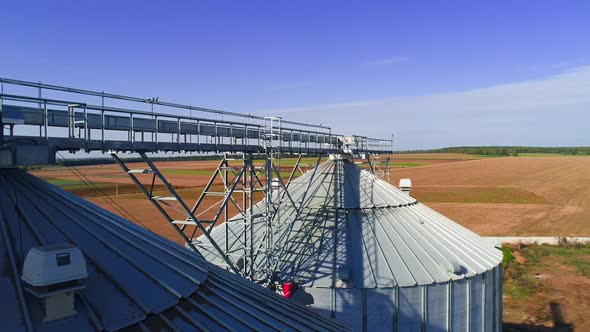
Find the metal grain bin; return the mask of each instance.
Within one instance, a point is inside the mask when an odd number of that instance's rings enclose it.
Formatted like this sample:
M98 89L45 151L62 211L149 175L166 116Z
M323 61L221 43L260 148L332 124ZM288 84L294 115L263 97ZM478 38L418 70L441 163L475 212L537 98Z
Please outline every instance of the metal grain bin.
M321 314L339 321L358 331L500 331L502 311L502 253L479 236L417 201L390 184L361 169L345 156L335 156L319 166L315 172L309 172L291 183L288 189L300 212L291 204L281 204L278 215L275 254L278 260L278 270L283 281L294 277L303 288L294 295L293 300L301 299ZM220 246L225 246L225 227L229 227L228 246L236 245L235 237L242 237L243 223L231 221L213 230L213 236ZM263 243L265 234L264 222L253 223L253 243ZM204 257L215 264L224 265L215 252L203 248ZM256 263L263 264L265 255L260 254L254 258Z

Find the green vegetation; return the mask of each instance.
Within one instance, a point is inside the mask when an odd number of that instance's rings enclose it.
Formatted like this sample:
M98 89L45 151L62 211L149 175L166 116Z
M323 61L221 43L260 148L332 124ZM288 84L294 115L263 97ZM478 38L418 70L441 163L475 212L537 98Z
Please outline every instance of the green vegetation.
M44 180L49 183L55 185L69 192L76 194L81 197L94 196L96 195L95 191L95 187L100 189L104 191L112 188L113 194L115 190L115 184L111 183L103 182L91 182L94 184L89 186L89 184L82 181L58 178L50 178Z
M577 273L590 279L590 244L585 244L567 243L567 241L564 245L558 246L550 246L546 245L533 247L530 253L533 255L533 259L540 259L540 257L553 256L559 257L562 264L575 268Z
M403 162L401 163L391 163L392 167L405 168L423 166L427 165L429 164L425 163L407 162Z
M514 298L526 298L535 293L539 291L541 284L539 279L536 279L525 273L521 273L515 278L511 284L505 285L504 289L504 293Z
M517 263L512 249L508 247L503 247L502 250L504 255L503 266L505 272L504 293L514 298L525 298L542 290L544 286L539 276L539 272L547 269L557 257L557 264L573 267L577 274L590 279L590 244L584 244L570 243L564 241L559 245L535 245L521 246L519 253L524 259L524 263Z
M526 255L526 257L528 264L517 263L511 248L507 247L503 247L504 258L502 263L505 274L505 279L503 287L504 293L516 299L521 299L526 298L539 291L543 286L540 281L540 279L534 277L532 271L538 262L528 261L529 258L526 252L521 254Z
M289 166L293 167L295 164L297 160L297 158L292 158L284 157L280 159L280 163L281 167ZM315 166L317 162L318 158L316 157L306 157L301 159L300 164L302 166L307 166L311 165ZM277 167L278 165L278 160L275 160L275 163ZM321 161L322 162L326 160L326 158L322 158Z
M554 153L520 153L519 156L526 157L555 157L564 156L564 154Z
M65 186L77 185L84 184L84 182L76 180L72 180L59 178L50 178L44 180L51 184L62 187Z
M397 152L402 154L411 153L456 153L476 155L487 156L514 156L535 154L566 155L590 155L590 147L538 147L516 146L462 146L460 147L450 147L438 149L426 150L421 150L403 151Z
M61 188L65 189L69 191L74 191L78 189L83 189L88 188L88 184L82 181L57 178L51 178L49 179L44 179L48 182ZM109 186L112 183L94 182L93 183L95 186L100 188Z
M503 247L502 250L503 254L503 258L502 265L503 269L506 269L509 264L514 262L515 260L514 255L513 257L512 251L511 249L507 247Z

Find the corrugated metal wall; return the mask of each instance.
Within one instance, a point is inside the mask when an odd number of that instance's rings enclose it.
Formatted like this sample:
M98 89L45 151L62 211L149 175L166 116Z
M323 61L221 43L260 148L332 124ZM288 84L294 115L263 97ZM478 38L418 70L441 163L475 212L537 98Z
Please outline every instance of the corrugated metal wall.
M309 287L304 290L315 298L312 307L327 316L331 316L350 327L355 331L395 331L399 332L414 331L463 331L478 332L501 331L502 304L501 300L501 264L484 274L452 282L413 287L356 289L334 288L315 288Z

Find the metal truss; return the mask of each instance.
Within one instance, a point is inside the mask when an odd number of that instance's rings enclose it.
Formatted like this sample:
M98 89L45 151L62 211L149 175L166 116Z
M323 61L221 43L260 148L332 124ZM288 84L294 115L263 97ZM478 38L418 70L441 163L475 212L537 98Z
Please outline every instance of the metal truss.
M373 154L367 154L367 160L369 164L369 168L370 172L379 178L388 182L390 182L391 155L387 154L385 157L384 161L380 161L381 157Z
M298 211L301 203L295 202L289 193L289 185L298 172L304 173L301 167L302 154L299 156L286 181L283 180L280 167L275 166L275 158L280 161L281 131L281 120L277 118L268 118L263 134L265 145L264 163L259 166L255 165L252 154L243 153L241 158L231 159L225 154L195 203L190 207L177 192L162 173L143 151L139 153L147 167L143 169L130 169L118 156L115 152L111 152L112 157L182 238L190 249L197 251L204 250L214 250L224 261L228 269L249 279L264 282L267 286L271 283L278 261L278 253L282 248L283 241L277 241L274 234L281 234L281 228L287 226L278 224L281 205L291 205ZM225 223L225 242L219 245L211 236L211 231L221 223ZM227 223L238 223L242 225L242 236L230 236L231 229ZM254 239L254 229L258 226L266 227L262 239ZM156 194L155 187L161 183L169 195ZM146 185L137 176L151 174L150 184ZM183 213L184 218L179 219L171 216L174 211ZM264 197L259 204L254 203ZM319 164L321 156L315 166ZM265 257L261 261L258 257ZM235 216L230 218L230 213Z
M138 187L163 216L166 220L179 234L191 249L197 250L191 238L187 236L186 228L192 225L195 229L192 234L196 233L197 229L209 240L209 244L218 252L221 254L228 267L235 273L239 273L239 270L234 262L229 259L229 257L223 254L224 252L210 236L210 231L217 220L202 220L197 218L195 214L195 208L191 209L155 165L143 151L139 153L148 168L142 169L130 169L118 156L115 152L110 152L111 156L116 162ZM154 191L156 184L156 178L163 185L171 196L154 195ZM166 208L166 206L181 212L185 215L185 220L175 220ZM152 178L151 185L145 186L137 177L138 174L151 174Z

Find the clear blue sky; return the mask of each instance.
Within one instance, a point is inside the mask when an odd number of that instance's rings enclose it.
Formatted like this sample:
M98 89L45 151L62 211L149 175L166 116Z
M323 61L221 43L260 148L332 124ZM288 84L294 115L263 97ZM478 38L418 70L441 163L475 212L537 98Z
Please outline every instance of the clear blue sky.
M590 1L415 1L405 3L389 1L159 1L149 5L147 1L81 1L1 1L0 6L0 76L150 97L234 111L275 115L331 125L337 132L389 137L394 131L401 149L426 148L454 145L590 145L587 125L590 116Z

